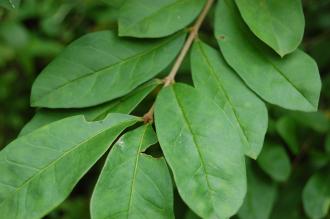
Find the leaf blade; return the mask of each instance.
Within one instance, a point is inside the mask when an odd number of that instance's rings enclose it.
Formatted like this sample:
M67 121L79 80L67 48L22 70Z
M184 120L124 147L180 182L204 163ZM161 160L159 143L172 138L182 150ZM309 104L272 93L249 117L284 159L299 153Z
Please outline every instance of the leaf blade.
M290 160L283 146L276 144L271 143L267 143L263 148L262 152L257 160L257 162L261 168L262 169L272 178L276 181L280 182L284 182L285 181L289 178L291 171L291 167Z
M35 131L30 134L17 139L0 152L0 171L2 175L0 187L0 209L4 218L40 218L66 198L79 180L87 171L105 152L122 130L138 121L137 117L119 114L111 114L105 120L91 123L86 122L82 115L68 118L51 124ZM68 167L71 166L75 167L67 175ZM80 160L83 156L88 159ZM66 128L70 129L69 133Z
M314 60L302 51L298 50L287 56L281 59L268 48L261 44L245 25L241 19L238 10L232 1L226 0L217 5L215 23L215 34L222 52L227 62L240 76L248 86L269 103L275 104L285 108L293 110L312 111L317 110L321 87L321 83L318 69Z
M87 120L90 121L100 120L104 118L108 113L117 113L130 114L142 100L156 88L161 82L157 78L141 86L134 90L129 94L119 99L93 107L81 109L60 110L40 109L32 119L24 126L19 135L22 136L31 132L38 128L61 119L72 116L79 115L84 115Z
M244 202L238 213L239 219L262 219L269 218L271 212L274 205L277 193L277 187L275 183L268 178L265 177L257 171L253 167L252 165L247 165L247 169L248 189L247 194L244 200Z
M304 17L301 0L278 1L274 0L267 1L257 0L250 1L246 0L235 0L236 3L244 20L254 34L264 42L275 50L282 57L287 54L293 52L301 42L304 34Z
M145 150L151 145L157 143L157 138L150 125L144 125L122 136L114 146L107 159L94 190L91 203L91 214L93 219L122 217L120 218L132 218L137 217L149 219L160 218L174 218L173 211L173 195L171 178L164 159L157 159L142 153Z
M329 187L330 181L329 173L327 172L318 172L313 175L313 176L309 178L303 190L303 194L302 196L304 209L308 216L313 219L320 219L326 216L330 208L330 191Z
M153 77L166 67L174 58L179 51L184 39L185 34L179 33L168 38L144 42L141 40L134 40L122 39L118 37L111 31L103 31L88 34L73 42L52 62L47 66L37 78L32 87L31 100L31 105L36 107L59 108L76 108L92 106L109 101L127 94L141 84L147 81Z
M287 144L291 151L296 155L299 153L300 148L298 139L297 126L296 122L289 116L284 116L277 120L275 126L276 130L281 137Z
M211 101L189 86L181 84L176 84L163 89L157 97L155 108L155 120L156 128L160 144L166 159L174 175L175 180L179 193L188 206L200 216L204 218L226 218L236 213L243 201L246 189L244 156L234 129L222 110ZM204 123L208 125L208 129L205 131ZM206 106L208 111L204 111Z
M247 88L227 65L217 51L200 41L199 41L194 44L192 52L191 54L192 73L194 84L197 88L208 96L213 98L217 105L223 109L232 122L239 132L244 149L246 154L254 159L256 159L262 148L265 134L267 129L267 124L268 120L267 109L264 103Z
M120 11L119 24L119 36L146 37L163 37L171 34L183 28L190 23L191 23L201 10L205 2L204 0L196 0L192 1L188 0L165 0L161 1L145 0L127 0Z

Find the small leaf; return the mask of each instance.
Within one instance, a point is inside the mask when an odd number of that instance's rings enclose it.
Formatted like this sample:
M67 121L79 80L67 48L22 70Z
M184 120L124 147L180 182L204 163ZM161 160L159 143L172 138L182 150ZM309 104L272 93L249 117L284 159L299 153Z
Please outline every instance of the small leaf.
M324 217L328 214L330 207L330 176L329 172L318 172L313 175L308 181L304 188L303 193L303 204L305 211L310 218L315 219L320 219Z
M127 114L131 113L142 100L160 84L159 80L155 79L138 88L134 90L129 94L119 99L93 107L81 109L60 110L40 109L32 119L24 126L19 135L22 136L31 132L36 129L55 121L68 117L76 115L84 115L88 121L92 121L104 119L108 113L120 113Z
M71 44L52 62L44 69L33 84L31 98L31 105L36 107L59 108L75 108L92 106L109 101L127 94L139 85L153 77L166 67L173 60L180 49L184 39L184 34L180 33L165 39L157 40L150 40L146 42L142 40L131 40L118 38L112 31L103 31L88 34L75 41Z
M156 100L155 109L155 124L160 144L166 159L172 170L177 187L180 195L187 205L197 214L203 218L227 218L233 215L237 212L243 201L246 190L246 178L243 148L241 148L240 141L235 129L223 111L212 101L200 93L195 89L189 86L181 84L175 84L161 90Z
M157 143L157 138L151 126L145 125L141 127L125 134L118 140L109 154L93 193L91 204L91 214L93 219L114 218L120 218L169 219L174 218L173 209L173 195L171 177L165 161L163 158L158 159L146 154L142 153L150 146Z
M83 116L75 116L52 123L37 130L14 141L6 147L0 153L0 171L1 175L0 184L0 210L2 218L28 219L35 219L40 218L45 215L64 200L69 194L78 181L107 150L111 144L125 128L132 125L138 121L136 117L120 114L110 114L107 118L101 121L93 122L86 122Z
M276 0L270 0L266 1L262 0L235 0L237 5L244 20L254 34L263 41L275 50L279 55L283 56L294 51L302 41L304 30L304 17L301 0L284 0L280 1Z
M312 129L317 132L322 133L326 133L329 129L330 128L329 124L329 120L326 115L322 112L318 111L319 112L307 112L309 113L303 112L292 112L291 115L298 123L299 121L299 125L308 127Z
M244 202L238 213L239 219L265 219L269 218L272 209L275 202L276 195L277 193L277 189L276 184L269 179L264 177L254 169L253 169L251 165L247 165L247 183L248 187L246 196L245 197Z
M264 99L270 103L292 110L313 111L317 110L321 86L321 82L317 65L313 59L302 51L297 50L291 54L281 58L276 54L260 42L250 31L243 22L233 1L228 0L219 1L216 9L215 32L221 50L226 60L232 68L236 71L249 87Z
M160 1L150 0L127 0L120 11L119 24L119 36L146 37L161 37L169 35L183 28L192 22L204 6L205 0L164 0Z
M299 151L300 148L298 138L298 134L297 132L298 128L296 123L294 119L293 119L289 116L285 116L281 118L276 122L276 129L279 134L287 144L290 149L293 153L297 155Z
M228 65L223 60L219 53L214 49L205 44L199 41L194 44L191 57L193 82L196 88L214 100L217 105L222 108L237 130L241 138L241 141L247 155L255 159L261 151L265 134L267 129L267 122L268 120L267 109L264 103L251 91L247 88Z
M257 161L260 167L272 178L276 181L281 182L285 181L289 178L291 170L291 166L289 158L285 150L281 145L275 144L265 144L261 153Z

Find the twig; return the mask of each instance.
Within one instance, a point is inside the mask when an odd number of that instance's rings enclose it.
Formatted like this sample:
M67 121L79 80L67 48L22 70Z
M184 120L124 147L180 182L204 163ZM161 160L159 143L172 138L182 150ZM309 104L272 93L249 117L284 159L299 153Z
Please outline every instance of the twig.
M147 113L145 115L144 113L143 119L144 123L151 123L153 122L153 118L154 110L155 107L154 102L151 107Z
M166 87L174 83L175 83L175 77L178 71L194 40L198 35L198 32L204 20L214 1L215 0L207 0L207 1L203 9L193 26L190 28L190 32L188 37L180 53L176 59L174 64L170 72L166 78L165 76L164 83L164 87ZM154 103L151 108L149 110L143 117L144 122L146 123L153 122Z
M181 65L191 46L193 41L197 36L200 28L210 8L214 1L215 0L208 0L199 16L196 21L194 25L192 26L190 30L191 30L189 35L184 45L171 70L169 74L164 80L164 87L166 87L173 83L176 75Z

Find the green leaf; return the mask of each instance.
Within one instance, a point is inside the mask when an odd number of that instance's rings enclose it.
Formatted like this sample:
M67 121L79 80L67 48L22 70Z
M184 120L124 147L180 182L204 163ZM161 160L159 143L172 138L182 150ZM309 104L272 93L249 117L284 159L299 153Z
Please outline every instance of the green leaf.
M304 17L301 0L286 0L282 1L274 0L270 0L266 1L262 0L236 0L236 3L245 22L254 34L264 42L275 50L282 57L287 54L293 52L301 42L304 34Z
M82 109L58 110L43 109L39 110L33 118L24 126L19 135L22 136L31 132L38 128L48 124L55 121L68 117L76 115L84 115L88 121L92 121L104 119L108 113L119 113L128 114L132 112L141 101L161 83L161 80L155 79L141 86L134 90L128 95L124 97L98 106Z
M263 149L257 161L260 167L272 178L276 181L281 182L285 181L289 178L291 170L291 166L289 158L283 146L276 144L269 144L269 143L264 145Z
M155 158L142 152L150 146L157 143L157 138L150 124L144 126L127 133L120 138L114 146L110 153L104 166L94 191L91 202L91 214L93 219L114 218L122 218L169 219L174 218L173 209L173 195L171 177L164 158Z
M98 159L104 154L111 144L125 128L132 125L138 121L138 117L120 114L110 114L107 118L101 121L93 122L87 122L83 116L75 116L52 123L37 130L14 141L0 152L0 171L1 175L0 184L0 207L1 217L5 218L26 219L26 218L33 219L41 218L65 199L79 180Z
M119 36L148 37L161 37L169 35L183 28L192 22L204 6L205 0L135 0L127 0L120 10L119 25Z
M300 177L299 177L295 174L292 179L287 182L279 187L279 192L273 209L271 215L270 219L307 219L304 215L302 209L301 203L302 187L302 182L305 180Z
M192 73L194 84L197 89L213 99L218 106L222 108L235 127L236 127L241 139L242 144L246 154L252 158L256 159L262 148L265 134L267 129L267 122L268 120L267 109L265 105L253 92L249 90L235 74L231 68L223 61L223 58L217 51L201 41L197 41L194 45L191 55Z
M272 209L275 202L276 195L277 193L277 189L276 184L269 179L265 177L259 173L249 165L247 165L247 183L248 187L246 196L245 197L244 202L238 213L240 219L265 219L269 218Z
M317 66L314 60L302 51L297 50L291 54L281 58L276 54L260 42L250 31L243 22L233 1L225 0L219 3L216 9L215 32L220 47L226 60L232 68L236 71L249 87L264 99L269 102L292 110L314 111L317 109L321 87L321 82Z
M328 153L324 153L324 152L321 147L319 149L317 143L314 143L315 145L313 149L313 145L308 151L308 147L307 144L309 143L305 143L305 147L303 148L309 152L308 155L308 165L310 166L309 168L313 170L317 169L321 169L323 167L327 166L330 162L330 157Z
M298 154L300 148L298 138L298 134L297 132L298 128L296 123L294 119L289 116L282 116L276 123L276 129L279 134L287 144L291 151L296 155Z
M308 112L310 113L302 112L292 112L291 115L301 126L305 126L310 128L317 132L321 133L325 133L329 130L330 126L329 120L326 115L322 112L318 111L319 112Z
M36 80L32 87L31 104L33 106L52 108L71 108L92 106L109 101L127 94L139 85L153 77L166 67L174 58L180 49L183 43L185 34L180 33L165 39L157 40L150 40L146 42L142 40L131 40L118 38L112 31L103 31L88 34L75 41L71 44L52 62L43 70Z
M320 219L324 217L328 214L330 207L330 176L329 172L318 172L313 175L308 181L304 188L303 193L303 203L304 209L308 216L313 219Z
M161 90L156 100L155 109L155 124L160 144L166 159L172 170L179 193L182 198L189 207L202 218L227 218L233 215L237 212L243 201L246 190L246 182L244 154L240 144L240 140L235 129L224 112L210 99L206 98L194 88L183 84L175 84Z

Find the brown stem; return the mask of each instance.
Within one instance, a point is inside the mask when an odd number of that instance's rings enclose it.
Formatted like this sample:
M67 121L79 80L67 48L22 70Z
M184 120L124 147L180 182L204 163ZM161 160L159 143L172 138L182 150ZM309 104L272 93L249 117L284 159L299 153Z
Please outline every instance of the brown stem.
M143 117L144 124L145 123L152 123L153 121L153 117L155 105L153 104L149 110Z
M202 11L194 24L190 29L190 32L188 37L184 45L175 61L175 62L170 72L166 78L165 76L164 83L164 87L166 87L174 83L175 81L175 77L178 71L194 40L198 35L198 32L204 20L214 1L215 0L207 0L207 1ZM153 116L155 105L154 107L154 103L151 108L149 110L143 117L144 122L147 123L153 122Z
M214 1L215 0L208 0L199 16L196 21L194 25L192 26L190 30L191 30L189 35L184 45L171 70L169 74L164 80L164 87L166 87L170 85L175 82L174 81L175 77L181 65L191 46L193 41L197 36L200 28L210 8Z

